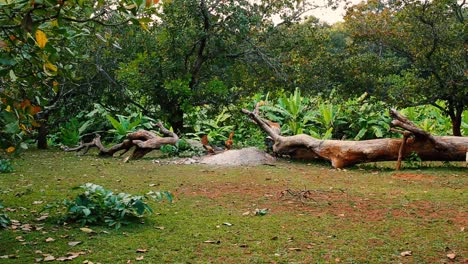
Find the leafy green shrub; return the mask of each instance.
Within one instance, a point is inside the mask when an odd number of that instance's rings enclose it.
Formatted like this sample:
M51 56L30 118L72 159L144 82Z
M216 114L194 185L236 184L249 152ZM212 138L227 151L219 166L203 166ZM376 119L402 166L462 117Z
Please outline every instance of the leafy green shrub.
M169 157L189 157L198 156L202 155L205 151L203 148L194 146L189 143L184 139L179 139L175 145L165 145L161 146L160 150L163 154L164 156Z
M409 156L404 159L405 162L408 167L413 168L421 168L422 166L422 160L417 153L413 151Z
M347 139L362 140L380 138L390 136L390 126L391 118L389 114L389 107L384 102L377 100L373 97L368 97L368 93L365 93L359 97L350 99L345 102L342 107L342 124L333 137L340 138L346 137Z
M0 173L8 173L13 171L13 167L10 161L11 160L5 159L0 159Z
M5 94L0 94L0 159L4 156L18 155L19 152L23 149L27 149L28 145L23 141L30 136L35 126L37 128L39 124L34 120L34 116L40 111L40 107L32 105L30 101L26 99L20 102L14 100L8 97L3 97Z
M2 228L6 228L11 225L11 222L8 216L9 215L7 215L3 213L1 213L0 216L0 227ZM0 202L0 209L3 209L4 208L2 204Z
M91 183L87 183L76 188L84 190L84 192L80 194L73 200L65 200L64 203L67 211L64 220L66 221L77 222L83 225L102 224L106 224L110 227L120 228L122 225L129 224L132 219L143 217L146 214L150 214L153 212L149 205L145 202L145 199L152 198L158 200L162 200L165 196L169 201L173 201L169 192L149 192L148 196L134 195L123 193L115 194L111 191L105 189L101 186Z
M121 141L129 133L137 131L139 128L143 127L148 129L152 128L151 122L155 120L148 117L144 116L140 113L134 113L129 116L117 115L117 119L116 119L110 115L105 116L110 122L114 129L109 131L114 133L116 138L114 139L117 141Z
M305 127L308 120L304 118L307 113L309 106L310 102L308 98L302 96L300 90L296 88L293 94L288 95L286 94L281 95L276 104L272 105L271 106L267 104L260 109L267 111L265 114L267 119L281 124L282 134L287 135L293 135L305 133L304 132Z
M316 111L310 111L305 114L304 121L307 125L307 130L309 134L313 137L321 139L331 139L334 135L333 133L335 132L335 137L337 136L335 131L337 127L345 122L340 115L341 111L341 105L336 105L327 101L317 103L318 107Z
M434 106L430 105L423 105L421 106L409 107L401 110L400 112L422 129L432 134L437 135L448 135L452 134L452 124L450 118L443 113L440 109ZM468 111L464 111L463 116L461 127L463 135L468 135ZM437 102L438 105L445 107L445 104L442 102Z
M163 145L160 148L160 150L165 156L170 157L177 156L178 151L179 151L177 147L173 145Z
M187 116L189 120L189 124L194 131L194 133L187 133L186 136L193 138L199 139L203 135L207 135L210 142L223 141L227 140L230 132L233 131L234 127L233 125L227 125L228 121L231 117L231 114L227 112L226 108L221 111L221 113L212 116L207 113L211 110L208 106L206 107L196 107L192 113Z
M79 118L74 117L60 127L60 139L61 143L68 146L77 145L80 140L80 136L84 133L91 123L91 121L89 120L85 122L81 122L77 119Z

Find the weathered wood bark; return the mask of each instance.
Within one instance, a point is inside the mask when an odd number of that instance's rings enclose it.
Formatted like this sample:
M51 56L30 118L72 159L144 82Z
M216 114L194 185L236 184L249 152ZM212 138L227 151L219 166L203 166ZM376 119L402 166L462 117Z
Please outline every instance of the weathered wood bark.
M391 114L393 118L392 126L404 129L401 133L410 132L411 137L405 136L405 143L402 148L403 139L399 138L391 138L357 141L325 140L316 139L304 134L292 136L282 136L270 125L268 121L260 117L258 113L253 112L243 109L242 112L248 115L263 130L274 140L273 150L276 154L283 155L287 155L295 159L313 160L320 159L331 161L332 166L336 168L341 168L360 163L379 161L392 161L400 159L409 155L414 152L424 161L463 161L468 150L468 137L443 136L443 137L434 136L419 128L410 121L395 110L391 109Z
M136 132L129 133L124 141L109 148L105 148L102 143L98 134L96 136L92 141L87 143L81 142L79 146L73 148L63 147L64 151L77 151L84 150L82 154L86 154L90 148L95 148L99 149L99 156L112 156L116 153L123 150L123 151L120 155L124 154L134 147L136 147L128 159L140 159L153 150L159 149L163 145L175 145L180 138L175 133L168 130L160 122L155 125L159 127L161 133L168 137L161 137L152 132L145 130L140 130Z

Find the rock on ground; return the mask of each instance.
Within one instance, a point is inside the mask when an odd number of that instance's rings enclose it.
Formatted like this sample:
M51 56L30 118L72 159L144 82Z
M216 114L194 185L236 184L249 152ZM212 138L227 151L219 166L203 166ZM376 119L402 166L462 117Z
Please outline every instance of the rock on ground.
M214 155L205 156L200 159L198 163L213 165L227 165L232 166L249 165L253 165L270 164L275 162L275 158L268 154L254 147L249 147L251 148L247 148L236 150L230 150Z

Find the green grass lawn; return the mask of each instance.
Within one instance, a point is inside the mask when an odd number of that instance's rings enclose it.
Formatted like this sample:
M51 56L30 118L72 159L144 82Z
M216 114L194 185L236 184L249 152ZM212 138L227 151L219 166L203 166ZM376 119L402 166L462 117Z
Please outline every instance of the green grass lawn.
M10 218L32 226L32 231L6 229L0 231L0 256L11 256L0 260L0 263L33 263L48 253L56 258L64 256L69 252L84 253L69 263L83 263L87 260L94 263L346 263L461 263L468 259L467 227L468 221L468 170L462 163L430 165L420 169L407 169L397 172L390 169L395 163L372 164L340 171L331 169L330 165L280 162L273 166L241 167L219 167L196 165L172 165L160 166L147 159L125 163L116 158L100 158L91 154L84 156L56 151L37 151L31 150L14 162L15 173L0 174L0 198ZM39 212L46 204L74 197L79 191L71 188L89 182L95 183L117 192L144 194L151 190L170 191L175 197L174 202L149 202L155 213L117 231L106 227L89 226L97 233L89 234L81 231L77 224L57 225L55 211L46 220L35 220L40 216ZM287 189L298 192L310 189L308 196L302 199L287 193ZM254 210L269 208L265 216L255 216ZM412 251L412 256L400 256L403 251ZM74 241L82 242L72 247L67 244ZM455 253L454 261L446 256ZM137 253L137 249L145 249L146 253ZM55 241L46 242L49 237Z

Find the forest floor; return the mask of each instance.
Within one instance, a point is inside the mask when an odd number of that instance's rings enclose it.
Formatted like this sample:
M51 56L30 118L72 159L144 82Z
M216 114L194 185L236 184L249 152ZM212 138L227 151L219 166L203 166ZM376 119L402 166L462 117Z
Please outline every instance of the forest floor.
M119 158L100 158L91 153L85 156L53 150L45 151L30 150L14 162L15 173L0 174L0 200L6 208L2 211L16 221L16 229L0 230L0 263L26 263L43 262L49 255L56 259L73 252L79 256L68 263L318 263L466 263L468 256L467 228L468 222L468 170L463 163L423 163L421 168L405 168L398 172L393 170L394 163L375 163L358 166L345 170L336 170L326 163L308 163L280 161L269 165L227 167L197 164L183 165L162 165L155 162L151 156L142 160L125 163ZM170 191L174 196L174 202L149 202L155 212L138 222L116 230L102 226L89 226L94 232L84 232L75 224L57 225L54 210L48 216L40 213L44 205L74 198L79 191L72 188L88 182L96 183L116 192L143 194L149 191Z

